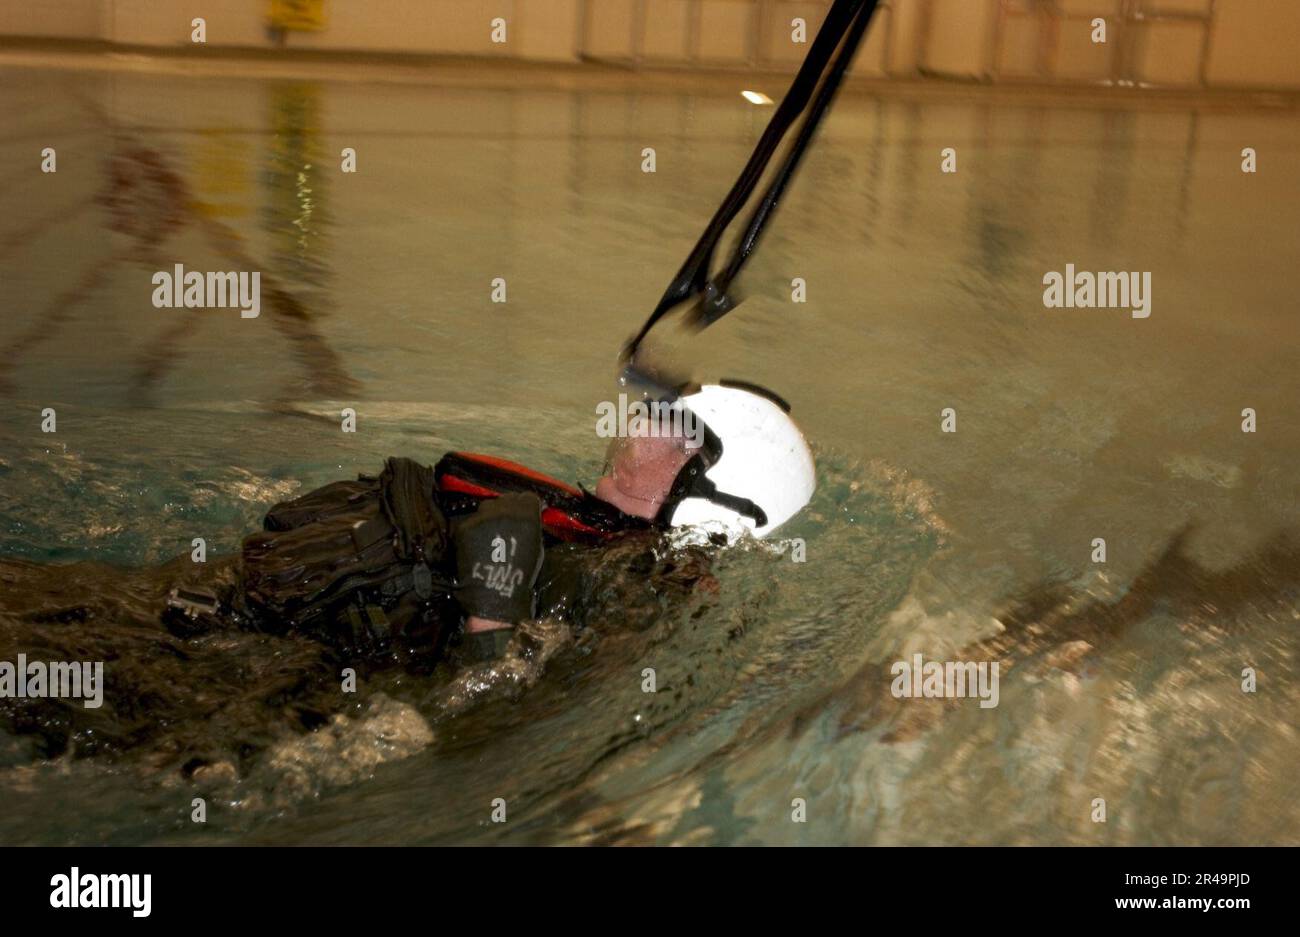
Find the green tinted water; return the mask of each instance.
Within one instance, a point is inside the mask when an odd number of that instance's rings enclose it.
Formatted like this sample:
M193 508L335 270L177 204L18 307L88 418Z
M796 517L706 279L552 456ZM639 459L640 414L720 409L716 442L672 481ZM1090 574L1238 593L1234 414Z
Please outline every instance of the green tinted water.
M787 534L807 539L806 564L751 549L722 559L717 602L637 640L603 642L586 658L549 632L557 658L510 691L446 718L441 703L475 696L470 687L418 707L435 740L412 754L340 771L338 752L298 754L214 795L206 826L189 823L191 782L88 761L8 769L3 841L557 841L955 843L1296 842L1300 826L1289 783L1297 758L1297 552L1295 295L1298 126L1291 113L1097 107L1061 102L893 94L844 95L745 278L746 304L688 348L700 374L744 376L788 395L819 454L819 496ZM614 353L646 314L740 166L769 114L716 84L688 90L482 88L251 80L7 68L0 83L0 288L7 314L0 319L0 557L150 564L185 553L195 535L226 552L274 501L401 454L431 462L450 447L492 451L588 484L600 466L594 404L611 396ZM889 663L918 651L932 658L1004 660L999 707L900 702L887 695ZM263 271L263 314L153 308L151 274L180 263L188 269ZM1043 307L1042 276L1066 267L1152 272L1152 314ZM58 173L36 172L43 146L57 148ZM1240 173L1241 147L1258 149L1260 173ZM341 408L357 409L358 433L338 432ZM958 173L939 173L940 150L957 148ZM341 148L356 148L358 173L338 171ZM662 692L641 693L643 668L656 668ZM1259 672L1259 693L1241 693L1242 668ZM506 824L488 822L495 797L510 804ZM57 410L58 433L39 432L44 407ZM388 691L418 701L426 689L407 682ZM643 147L656 148L657 173L641 173ZM789 302L794 277L807 282L807 303ZM957 433L939 432L943 408L956 411ZM1240 432L1245 407L1258 413L1257 433ZM495 277L505 278L508 302L490 302ZM807 823L790 822L794 799L807 802ZM1108 822L1091 822L1096 797L1107 800ZM1107 540L1107 563L1091 562L1096 537Z

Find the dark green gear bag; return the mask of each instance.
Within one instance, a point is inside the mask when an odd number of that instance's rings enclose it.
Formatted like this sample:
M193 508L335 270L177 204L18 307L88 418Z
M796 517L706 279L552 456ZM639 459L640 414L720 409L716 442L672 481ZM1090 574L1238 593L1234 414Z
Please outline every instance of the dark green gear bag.
M363 649L388 646L390 639L403 635L436 645L450 606L451 577L446 567L450 541L447 520L438 504L433 469L404 458L388 458L382 474L332 483L298 498L275 505L264 518L263 531L245 538L242 548L244 598L262 627L276 631L299 630L339 640L346 646Z

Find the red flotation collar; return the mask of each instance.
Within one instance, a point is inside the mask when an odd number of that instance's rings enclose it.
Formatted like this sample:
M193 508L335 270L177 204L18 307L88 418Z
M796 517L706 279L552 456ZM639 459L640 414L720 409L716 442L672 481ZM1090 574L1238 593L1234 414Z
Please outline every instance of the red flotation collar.
M435 465L435 478L439 491L482 499L517 492L532 492L543 502L542 521L545 532L562 541L597 542L624 530L648 528L649 523L625 514L587 492L515 462L490 455L451 451Z

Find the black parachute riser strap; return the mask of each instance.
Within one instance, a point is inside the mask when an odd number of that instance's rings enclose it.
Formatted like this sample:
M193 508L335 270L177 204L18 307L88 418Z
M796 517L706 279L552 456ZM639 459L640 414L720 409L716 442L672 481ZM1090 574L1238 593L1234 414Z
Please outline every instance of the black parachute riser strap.
M707 317L705 324L713 324L734 306L725 299L731 284L753 252L766 223L795 172L826 111L832 103L844 75L854 56L879 0L867 0L854 19L834 61L812 104L786 159L781 165L763 197L752 213L748 224L726 268L708 284L716 295L713 315Z
M785 133L806 107L842 38L866 0L835 0L791 86L778 107L744 169L649 318L625 349L624 359L630 359L636 348L661 317L694 294L703 290L708 277L708 269L718 241L752 194Z

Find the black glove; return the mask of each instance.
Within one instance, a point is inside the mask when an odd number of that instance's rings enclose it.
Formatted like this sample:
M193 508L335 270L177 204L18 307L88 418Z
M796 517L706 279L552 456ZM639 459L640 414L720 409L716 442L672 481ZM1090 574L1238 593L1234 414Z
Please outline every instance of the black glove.
M458 523L453 532L457 571L456 598L467 615L515 624L533 616L533 589L543 560L543 548L540 499L531 493L516 493L483 501L475 512Z

